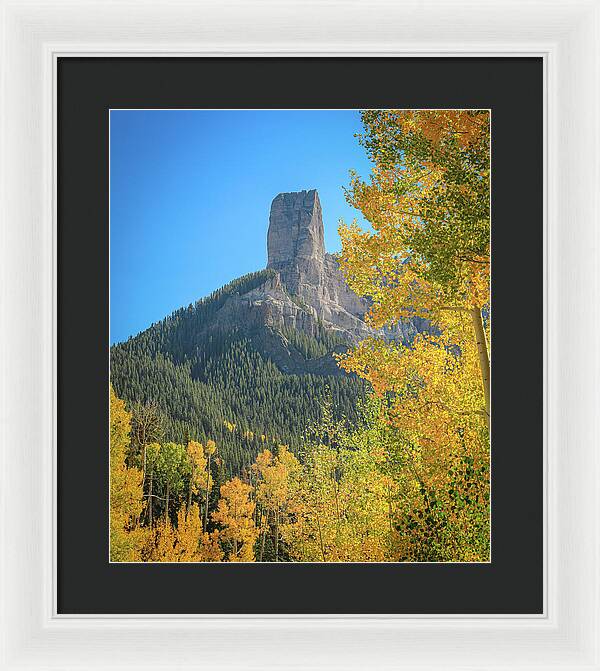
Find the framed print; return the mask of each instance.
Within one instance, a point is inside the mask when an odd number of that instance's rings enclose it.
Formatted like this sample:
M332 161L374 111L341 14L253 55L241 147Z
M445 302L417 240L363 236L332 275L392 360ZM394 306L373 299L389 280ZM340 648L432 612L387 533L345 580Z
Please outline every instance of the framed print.
M399 659L414 668L598 668L597 384L597 112L597 5L583 2L467 7L457 0L444 6L344 5L321 7L317 26L298 5L136 5L135 18L124 5L7 3L4 10L2 202L5 222L2 250L4 425L2 591L3 667L190 666L213 668L395 668Z
M242 587L248 596L234 608L240 612L356 612L522 613L532 617L543 614L542 356L520 355L506 326L492 327L491 314L508 314L518 286L512 267L518 262L530 289L528 336L542 343L541 314L542 166L542 60L538 59L107 59L58 59L59 233L59 362L62 402L78 420L59 421L58 606L60 613L152 611L161 597L161 612L227 613ZM401 76L412 95L381 93L376 83L345 100L344 109L331 109L356 76L363 82L374 65L387 77ZM419 243L420 217L404 213L449 202L439 191L459 194L455 213L440 212L439 239ZM530 223L515 250L509 228L489 224L491 207L499 221L514 197ZM310 75L313 93L272 92L266 82ZM519 186L510 179L512 155L517 144L533 178ZM428 277L407 248L421 245L420 262L431 268L434 248L440 277ZM68 327L74 306L92 333L85 340ZM203 604L182 588L190 580L206 583ZM509 434L516 420L530 448L525 456ZM494 82L467 97L458 80ZM514 361L489 377L489 341L494 360ZM87 376L104 381L83 397L78 391ZM435 179L426 191L435 155L436 169L460 176ZM110 92L119 80L126 83L126 104ZM521 106L515 108L501 81L520 92ZM412 182L398 206L381 205ZM390 581L404 594L402 605L383 586ZM203 78L214 83L198 93L188 82ZM79 438L88 426L94 438L83 452ZM171 91L156 93L154 78L170 81ZM360 110L360 100L377 97L377 108ZM307 588L327 583L327 600ZM93 239L94 260L78 250ZM513 541L524 550L519 559L507 551ZM82 588L93 565L97 585ZM77 478L80 468L99 475L91 480ZM252 109L232 108L236 94ZM94 166L95 175L74 168L83 163ZM134 605L126 598L128 588L139 593ZM517 370L526 377L517 389L513 384ZM398 146L398 128L411 144ZM164 107L173 97L180 101L177 110ZM82 519L81 496L91 501ZM156 306L159 295L174 311ZM261 591L264 580L281 587ZM420 82L436 85L428 95Z

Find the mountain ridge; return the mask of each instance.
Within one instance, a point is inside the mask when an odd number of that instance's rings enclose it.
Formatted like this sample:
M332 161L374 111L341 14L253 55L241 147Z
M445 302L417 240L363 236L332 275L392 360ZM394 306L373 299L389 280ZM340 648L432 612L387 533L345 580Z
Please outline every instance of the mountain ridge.
M227 331L240 325L249 330L263 326L279 332L289 329L297 329L313 337L321 327L336 333L351 346L369 335L409 343L419 329L425 328L425 321L416 319L403 321L391 327L373 329L365 322L365 316L371 306L368 300L353 293L346 283L336 258L325 251L322 211L317 189L297 192L281 193L272 201L267 238L267 272L271 271L262 282L244 294L231 295L215 319L214 327Z
M357 401L365 394L365 382L340 370L333 356L371 334L408 343L420 327L416 320L406 321L390 329L375 331L363 320L370 303L350 292L335 258L325 252L321 204L316 190L279 194L272 202L267 239L267 268L238 278L193 304L179 309L135 336L111 348L111 380L117 394L131 404L155 402L164 416L166 439L176 441L215 439L221 447L221 454L228 462L229 473L240 472L264 445L259 436L266 435L299 450L306 429L319 420L323 403L330 399L335 416L352 424L356 418ZM239 430L232 432L223 427L235 425Z

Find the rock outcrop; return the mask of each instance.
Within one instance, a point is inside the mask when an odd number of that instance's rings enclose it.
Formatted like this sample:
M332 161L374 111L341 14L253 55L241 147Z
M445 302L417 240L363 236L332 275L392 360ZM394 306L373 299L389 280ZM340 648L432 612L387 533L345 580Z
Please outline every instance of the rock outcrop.
M293 193L281 193L272 201L267 238L268 267L279 273L284 284L291 293L296 294L304 293L312 287L317 286L322 281L325 261L324 235L321 206L317 191L312 190Z
M405 320L392 327L377 331L366 325L365 315L369 308L369 301L353 293L347 285L335 257L325 251L321 204L316 190L278 194L272 203L267 238L268 270L272 270L261 285L244 294L230 297L221 309L213 327L227 330L240 329L249 332L262 350L285 372L335 372L337 368L330 355L319 360L308 363L286 346L285 332L294 329L316 338L323 330L334 333L349 346L366 337L373 335L409 343L417 331L427 327L421 320Z
M378 332L368 327L364 320L365 315L369 308L369 301L353 293L349 288L334 256L326 253L324 245L324 233L321 204L316 190L280 194L272 201L267 240L268 266L278 274L283 291L300 300L304 308L327 328L343 332L353 342L376 333L389 339L410 340L416 331L417 326L410 322L402 323L393 328Z
M267 240L268 261L267 266L277 272L284 287L291 296L298 297L314 316L328 327L344 331L353 339L366 335L364 317L369 304L350 291L333 256L326 254L324 246L324 233L321 206L317 191L312 190L293 193L279 194L272 202Z

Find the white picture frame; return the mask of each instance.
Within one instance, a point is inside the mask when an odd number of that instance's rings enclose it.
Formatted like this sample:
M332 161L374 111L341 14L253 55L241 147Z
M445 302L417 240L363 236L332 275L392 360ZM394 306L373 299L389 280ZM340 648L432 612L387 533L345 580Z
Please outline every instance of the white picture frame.
M190 1L4 0L2 5L1 124L0 377L2 381L1 556L1 669L173 669L445 669L600 669L600 527L599 523L600 289L598 280L600 208L600 7L597 0L375 0L252 0ZM486 56L539 55L545 62L545 345L545 603L543 616L296 616L63 616L56 613L55 511L56 433L56 222L55 65L60 55L354 56ZM526 326L515 323L515 338L526 338ZM515 221L515 243L525 222Z

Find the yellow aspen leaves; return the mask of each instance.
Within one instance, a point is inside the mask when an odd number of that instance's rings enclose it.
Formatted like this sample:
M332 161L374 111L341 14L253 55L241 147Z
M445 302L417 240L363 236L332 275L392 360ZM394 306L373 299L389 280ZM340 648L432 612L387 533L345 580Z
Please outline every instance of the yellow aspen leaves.
M255 504L250 497L252 490L251 486L243 482L238 478L234 478L220 487L221 497L216 511L212 515L212 519L221 526L220 537L227 547L226 561L250 562L254 561L254 545L258 533L255 525L253 516L255 508Z
M112 561L139 561L141 547L144 541L143 533L139 528L138 524L144 505L142 485L143 475L138 468L127 468L125 458L130 439L131 425L131 415L126 411L124 402L117 398L111 386L110 391L110 556Z

